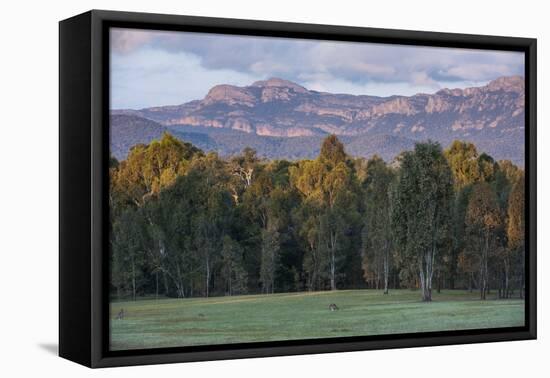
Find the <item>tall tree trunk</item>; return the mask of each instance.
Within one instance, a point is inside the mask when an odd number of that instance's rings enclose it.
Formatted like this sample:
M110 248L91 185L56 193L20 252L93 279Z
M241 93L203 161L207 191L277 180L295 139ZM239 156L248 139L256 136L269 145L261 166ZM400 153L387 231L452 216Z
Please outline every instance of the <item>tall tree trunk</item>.
M449 289L454 290L455 288L455 284L457 272L457 253L454 247L451 253L451 265L448 279L449 285Z
M485 299L485 281L483 265L483 261L481 262L480 271L479 285L480 295L480 299L483 300Z
M437 279L437 293L441 293L442 280L441 275L441 270L442 269L438 268Z
M205 285L205 296L208 297L209 297L209 292L210 274L210 267L209 254L207 253L206 259L205 263L206 263Z
M271 258L271 276L270 274L271 282L271 292L273 295L274 291L275 277L276 263L275 258L276 260L275 251L272 251Z
M422 293L422 300L426 302L432 302L432 283L434 270L435 258L437 251L435 235L437 235L437 228L434 223L432 223L432 237L431 246L426 252L425 250L421 259L420 264L421 276L420 274ZM435 222L435 215L432 222Z
M232 272L231 271L229 275L229 279L228 286L229 296L232 296Z
M524 299L524 289L525 283L524 272L524 268L523 268L521 273L519 293L520 293L520 299Z
M183 279L180 267L179 262L176 262L176 267L177 279L174 280L175 282L178 295L179 298L183 298L185 297Z
M420 272L420 286L422 294L422 301L426 302L430 302L431 300L431 293L428 286L428 278L423 266Z
M504 298L508 298L510 297L509 286L509 267L508 262L505 258L504 267L504 275L505 273L504 282Z
M168 276L163 270L163 278L164 292L166 296L167 296L169 292Z
M490 294L490 288L489 273L488 269L489 249L489 238L487 237L485 253L484 267L485 273L485 280L486 294Z
M427 252L425 252L421 259L420 266L420 281L422 293L422 300L429 303L432 299L432 289L433 267L435 255L435 249L433 246L432 249Z
M336 267L336 241L337 236L336 236L335 232L330 232L330 249L331 253L330 260L330 280L331 290L336 290L336 283L335 279Z
M480 300L485 300L486 298L487 279L486 274L486 262L487 258L488 240L488 236L484 234L484 247L482 247L479 271L480 275L479 281L480 295Z
M136 298L136 278L135 263L135 259L133 255L131 260L132 262L132 291L133 299L135 302Z
M158 272L159 274L158 270L156 270L155 275L156 276L155 279L156 285L155 290L156 288L155 295L155 299L159 300L158 299L159 289L159 283Z
M388 294L388 290L389 270L389 252L387 242L386 243L386 244L384 256L384 294Z
M335 277L335 258L334 254L331 254L330 274L330 282L331 290L336 290Z
M490 294L490 285L489 281L488 264L488 256L489 250L488 241L485 255L484 265L485 281L485 285L486 291L485 289L486 294ZM484 299L486 299L486 295L485 294Z

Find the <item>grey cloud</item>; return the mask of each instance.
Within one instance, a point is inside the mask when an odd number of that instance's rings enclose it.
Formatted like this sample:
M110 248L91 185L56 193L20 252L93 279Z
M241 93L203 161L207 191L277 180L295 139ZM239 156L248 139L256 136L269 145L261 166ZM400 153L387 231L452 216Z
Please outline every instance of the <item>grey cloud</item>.
M229 69L244 73L253 73L268 76L283 76L287 79L298 80L305 75L323 75L359 83L374 82L403 82L414 83L419 80L432 85L440 81L488 81L498 76L522 73L523 67L523 55L516 53L440 48L307 40L176 32L146 31L123 29L116 29L112 34L113 52L118 53L126 53L144 46L152 47L174 53L185 52L197 55L200 59L203 66L208 69Z

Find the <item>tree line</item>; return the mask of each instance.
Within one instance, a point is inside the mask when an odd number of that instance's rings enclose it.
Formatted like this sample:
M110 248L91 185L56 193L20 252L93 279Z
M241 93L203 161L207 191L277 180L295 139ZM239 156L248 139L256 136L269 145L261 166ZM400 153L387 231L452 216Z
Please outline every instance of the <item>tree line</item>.
M451 289L479 290L481 300L486 298L492 288L498 297L523 296L525 216L524 171L509 161L496 161L469 142L455 141L445 150L436 142L417 143L413 151L404 151L390 165L377 156L367 159L350 157L336 136L325 137L317 159L293 161L260 159L253 149L245 148L241 154L225 159L213 152L207 153L166 133L160 140L134 146L124 161L110 160L110 241L111 293L113 298L133 298L144 296L188 297L361 288L381 289L385 293L394 288L419 289L423 301L431 301L432 290Z

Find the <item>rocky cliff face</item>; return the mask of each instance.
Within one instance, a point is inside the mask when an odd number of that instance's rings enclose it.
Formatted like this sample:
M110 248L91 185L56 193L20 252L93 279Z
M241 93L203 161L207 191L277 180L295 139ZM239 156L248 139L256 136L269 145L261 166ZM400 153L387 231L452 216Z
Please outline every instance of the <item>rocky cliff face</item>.
M518 76L498 78L485 86L461 89L444 89L432 94L418 94L410 97L402 96L380 97L325 93L309 90L295 83L276 78L256 82L248 86L219 85L212 88L204 99L176 106L157 107L138 110L114 110L113 114L129 114L155 121L162 125L174 127L178 126L227 129L263 136L282 137L295 137L318 136L331 133L342 136L385 136L421 140L430 139L439 141L444 145L455 139L463 139L473 141L482 149L500 158L507 158L523 164L524 105L525 100L524 79Z

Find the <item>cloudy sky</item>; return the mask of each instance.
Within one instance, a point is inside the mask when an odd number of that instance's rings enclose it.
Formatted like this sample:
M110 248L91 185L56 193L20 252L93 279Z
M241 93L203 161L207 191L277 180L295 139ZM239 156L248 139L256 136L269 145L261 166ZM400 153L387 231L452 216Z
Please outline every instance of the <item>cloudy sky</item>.
M140 108L162 105L173 105L203 98L211 87L218 84L248 85L255 81L278 77L295 82L309 89L337 93L364 94L380 96L432 93L442 88L459 88L482 85L498 77L508 75L523 75L524 69L523 53L441 48L293 39L223 35L196 33L155 31L111 28L111 108Z

